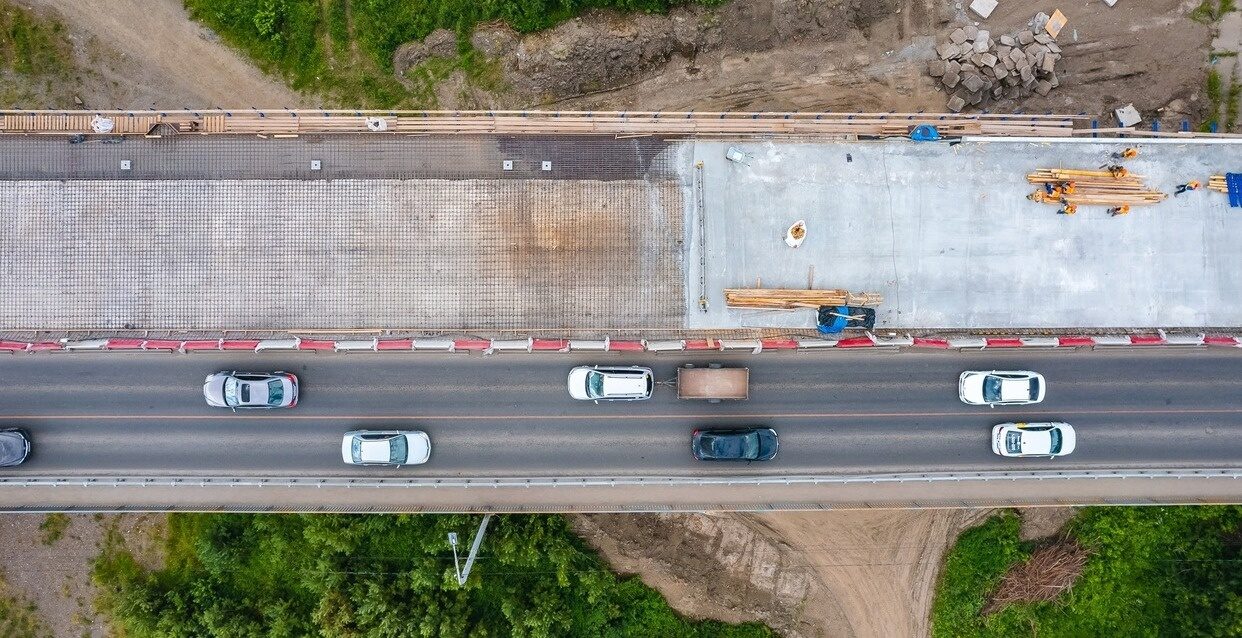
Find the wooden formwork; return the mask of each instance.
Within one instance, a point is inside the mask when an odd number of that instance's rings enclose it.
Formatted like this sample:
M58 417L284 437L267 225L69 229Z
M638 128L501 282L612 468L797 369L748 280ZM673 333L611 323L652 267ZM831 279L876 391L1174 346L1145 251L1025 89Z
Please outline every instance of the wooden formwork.
M134 135L173 133L288 135L345 133L446 134L565 134L627 136L658 135L674 136L695 135L751 136L758 135L889 137L907 136L916 125L934 124L942 136L968 135L1066 137L1073 135L1079 116L1041 115L960 114L718 113L496 111L492 112L425 112L299 111L282 109L267 111L178 111L170 112L0 111L0 134L90 134L99 130L93 126L101 117L111 122L111 134Z

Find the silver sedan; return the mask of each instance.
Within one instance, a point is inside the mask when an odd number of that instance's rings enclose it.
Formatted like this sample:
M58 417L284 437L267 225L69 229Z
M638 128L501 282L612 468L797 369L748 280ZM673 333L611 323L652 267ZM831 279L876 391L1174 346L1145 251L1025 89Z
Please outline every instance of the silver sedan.
M269 373L243 373L234 371L216 373L206 377L203 387L204 398L210 406L236 409L259 408L290 408L296 405L298 398L298 380L295 375L281 371Z

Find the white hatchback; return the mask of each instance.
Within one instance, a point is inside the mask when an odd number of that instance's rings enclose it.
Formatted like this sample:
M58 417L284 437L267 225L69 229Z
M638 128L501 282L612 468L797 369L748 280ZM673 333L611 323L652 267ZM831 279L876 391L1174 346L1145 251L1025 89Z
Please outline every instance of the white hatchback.
M430 454L430 440L427 434L421 431L360 431L347 432L343 437L341 449L342 458L345 463L353 465L376 465L397 466L422 464L428 461Z
M1031 423L1011 423L996 424L992 431L992 451L999 455L1009 457L1054 457L1067 455L1074 451L1076 444L1076 433L1071 425L1061 422Z
M644 400L650 398L654 385L653 374L650 368L638 366L578 366L570 370L568 377L568 392L574 399L598 401L607 400Z
M1041 374L1029 371L967 371L960 374L958 387L960 401L972 405L1023 405L1039 403L1044 399L1046 387L1045 381Z

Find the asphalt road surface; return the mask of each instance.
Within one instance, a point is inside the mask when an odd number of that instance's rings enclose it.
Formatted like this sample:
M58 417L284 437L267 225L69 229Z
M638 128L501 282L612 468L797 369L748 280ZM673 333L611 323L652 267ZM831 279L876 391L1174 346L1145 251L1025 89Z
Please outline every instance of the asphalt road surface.
M90 354L20 355L0 358L0 425L25 427L32 434L33 452L26 464L0 474L122 476L349 476L524 477L850 474L998 470L1242 467L1242 352L1224 349L1195 350L895 353L882 351L695 356L590 354L442 355L400 353L328 354ZM710 361L751 368L750 400L717 404L676 400L674 388L660 385L650 401L597 404L571 400L566 391L566 371L581 363L650 364L659 380L671 380L679 363ZM299 406L288 410L232 411L207 407L200 393L205 375L231 369L296 372L303 386ZM359 468L343 465L339 453L341 434L357 429L407 428L428 431L434 446L429 464L403 468ZM958 374L966 369L1031 369L1045 374L1049 387L1043 404L993 409L962 404L955 393ZM774 462L748 464L696 463L689 451L690 432L697 427L739 427L771 426L780 434L781 450ZM1067 421L1078 429L1078 450L1061 459L1004 459L991 454L988 434L993 423L1021 421Z

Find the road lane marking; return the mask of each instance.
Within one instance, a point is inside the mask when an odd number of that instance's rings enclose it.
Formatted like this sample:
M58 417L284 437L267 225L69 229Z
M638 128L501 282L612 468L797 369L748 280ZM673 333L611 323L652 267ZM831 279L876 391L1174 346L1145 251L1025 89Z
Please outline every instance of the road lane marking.
M356 415L338 414L316 415L226 414L214 415L120 415L116 414L38 415L0 415L0 420L226 420L253 419L278 420L446 420L475 421L524 419L565 420L750 419L819 418L823 419L927 417L966 417L987 416L1029 420L1034 416L1151 415L1192 414L1242 414L1242 406L1235 408L1189 408L1065 410L1024 410L1020 412L1004 412L992 410L929 412L860 412L754 413L708 413L540 415L535 414L465 415Z

